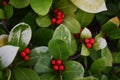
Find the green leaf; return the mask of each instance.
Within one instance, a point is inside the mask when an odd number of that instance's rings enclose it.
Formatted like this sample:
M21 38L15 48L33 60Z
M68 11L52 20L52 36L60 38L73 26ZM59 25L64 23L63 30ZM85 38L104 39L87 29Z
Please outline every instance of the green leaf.
M71 43L71 34L67 27L65 25L61 24L62 25L58 26L54 32L52 40L53 39L59 39L64 41L69 44L68 45L72 44Z
M115 63L119 64L120 62L120 53L115 52L115 53L112 54L113 59L113 63Z
M0 80L3 80L2 70L1 72L0 70Z
M76 17L75 15L76 18L80 23L82 27L87 27L92 21L94 17L94 14L85 12L81 10L78 10L76 13Z
M60 10L66 15L72 15L73 16L75 11L78 9L69 1L71 0L58 0L60 1L56 1L54 4L55 8L59 9Z
M20 23L16 25L11 31L9 35L9 36L8 40L9 44L16 46L19 46L21 51L23 49L29 44L29 43L31 39L32 33L31 29L29 25L25 23Z
M42 58L41 56L34 67L34 69L37 73L41 74L44 73L53 72L52 68L51 67L51 56L42 56Z
M51 7L52 3L53 0L30 0L30 4L32 8L38 15L42 15L42 16L46 15L49 11L50 7Z
M98 79L92 76L88 77L80 78L73 79L76 80L98 80Z
M3 68L8 67L13 61L19 49L19 47L11 46L12 45L7 45L0 48L0 55L2 62L2 64Z
M89 50L88 50L84 44L82 44L81 53L81 55L85 56L89 56L90 54Z
M106 48L102 49L101 52L102 57L105 57L106 62L106 66L112 66L113 60L112 55L109 49L108 48L107 46Z
M45 28L41 28L39 29L35 32L33 36L33 40L32 40L34 44L34 45L38 46L42 45L43 46L47 46L49 41L51 40L53 34L53 30Z
M84 69L82 65L78 62L74 61L68 61L64 63L65 67L65 69L62 74L63 78L63 80L73 80L77 78L78 77L82 78L84 74Z
M7 5L4 7L5 17L7 19L11 18L13 14L13 7L12 6L8 4L9 5Z
M117 29L119 25L119 19L116 17L115 17L111 19L106 23L102 26L102 32L106 33L107 34L111 32L112 31Z
M98 51L97 49L97 51L93 49L88 50L90 51L90 56L92 60L95 60L101 57L101 51Z
M4 12L1 8L0 10L0 19L4 19L5 17Z
M108 32L108 36L112 39L120 39L120 28L113 30L109 33Z
M92 36L92 34L88 28L84 28L81 33L80 37L82 38L80 39L91 38Z
M69 52L67 44L65 41L58 39L54 40L51 40L48 45L50 53L52 54L55 59L60 59L64 61L68 59L69 55Z
M9 2L13 7L18 8L24 8L28 6L30 2L30 0L22 0L24 1L18 0L10 0Z
M97 74L101 72L106 66L106 62L105 58L100 58L96 60L92 63L91 68L92 75L93 74Z
M13 70L12 74L13 73L12 75L14 76L15 80L40 80L39 75L36 73L31 69L25 68L20 68L18 67L14 69Z
M101 37L96 37L95 39L95 43L93 45L93 49L96 50L104 49L107 45L107 43L105 39Z
M37 47L32 49L29 56L31 58L26 62L27 61L22 61L20 62L20 66L32 66L36 64L39 58L44 57L44 56L51 57L50 53L48 52L48 48L44 46L40 46L42 47Z
M40 27L49 27L51 23L51 21L48 15L44 16L38 16L36 19L37 25Z
M63 24L67 26L66 27L70 30L71 33L80 33L80 27L81 27L79 22L73 17L69 16L66 16L64 20Z
M4 29L0 28L0 36L2 34L6 34L6 33ZM1 27L1 26L0 25L0 27Z
M56 74L50 73L46 73L41 75L40 76L40 80L60 80L60 79Z
M4 45L8 44L8 35L7 34L4 34L0 35L0 47L4 46Z

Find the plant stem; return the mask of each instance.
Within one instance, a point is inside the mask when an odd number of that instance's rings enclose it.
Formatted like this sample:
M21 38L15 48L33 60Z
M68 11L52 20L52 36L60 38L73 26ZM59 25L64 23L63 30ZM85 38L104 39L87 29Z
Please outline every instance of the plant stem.
M11 76L11 72L10 69L7 68L8 74L8 79L6 80L10 80Z

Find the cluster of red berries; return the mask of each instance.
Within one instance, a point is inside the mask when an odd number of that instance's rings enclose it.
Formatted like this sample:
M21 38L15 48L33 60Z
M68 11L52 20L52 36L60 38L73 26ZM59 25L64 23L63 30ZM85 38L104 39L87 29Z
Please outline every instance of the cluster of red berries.
M51 62L52 66L54 71L64 71L65 68L63 63L59 58L58 60L52 59Z
M2 3L3 6L5 6L9 3L8 2L7 0L3 0Z
M85 40L84 38L84 42L87 48L92 48L93 44L95 43L95 39L93 38L86 38Z
M29 56L28 56L30 53L30 49L29 48L25 48L20 54L20 55L25 61L29 60Z
M57 9L54 9L53 12L54 16L52 17L51 22L52 25L57 24L58 25L62 23L64 19L65 16L64 16L63 12Z

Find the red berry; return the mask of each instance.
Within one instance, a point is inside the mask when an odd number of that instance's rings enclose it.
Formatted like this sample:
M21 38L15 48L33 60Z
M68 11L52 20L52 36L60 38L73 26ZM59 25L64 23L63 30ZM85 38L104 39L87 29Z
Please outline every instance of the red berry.
M92 46L92 44L88 43L86 45L87 48L91 48Z
M53 70L58 71L59 69L58 65L53 65Z
M59 12L58 10L57 15L61 16L63 14L60 10Z
M58 14L57 19L62 19L60 15L59 16Z
M56 65L61 65L62 63L62 61L60 60L56 60Z
M89 39L91 44L94 44L95 40L94 38L91 38Z
M60 10L54 9L53 12L56 13Z
M5 2L4 0L2 3L3 6L6 6L7 4L6 0Z
M58 24L61 24L61 20L57 20L56 23L56 24L60 25Z
M30 54L30 49L29 48L25 48L24 51L26 54Z
M61 17L64 18L65 16L66 15L62 14Z
M29 59L29 56L25 56L24 59L26 61L30 60Z
M20 55L20 56L24 58L25 56L26 58L26 53L25 52L21 52Z
M63 71L64 69L64 65L60 65L59 68L60 71Z
M54 65L56 64L56 60L52 59L54 60L51 60L51 64Z
M87 42L88 44L90 40L87 38L83 41L87 44Z
M80 38L80 33L76 33L75 35L74 33L75 38L78 38L76 39Z
M55 23L56 22L56 18L52 18L52 23Z

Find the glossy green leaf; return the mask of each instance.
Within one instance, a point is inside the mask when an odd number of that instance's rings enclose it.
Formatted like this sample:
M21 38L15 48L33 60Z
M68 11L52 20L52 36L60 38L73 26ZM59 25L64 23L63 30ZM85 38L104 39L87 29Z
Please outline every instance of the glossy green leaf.
M51 57L50 53L48 52L48 48L44 46L40 46L42 47L37 47L32 49L29 56L29 60L27 62L25 61L21 61L19 65L22 66L32 66L36 64L39 58L46 56L47 57Z
M80 26L80 24L74 17L66 16L64 20L63 24L67 26L66 27L70 30L71 33L79 33L80 31L81 24Z
M97 74L101 72L106 66L106 62L105 58L100 58L96 60L92 63L91 68L92 75L93 74Z
M90 53L86 46L84 45L86 44L82 44L81 53L81 55L85 56L89 56L90 54Z
M56 8L62 11L65 15L69 15L73 16L75 11L77 10L76 6L73 5L70 1L71 0L58 0L60 1L56 1L54 4L55 8Z
M94 17L94 14L85 12L81 10L80 10L78 11L77 12L75 18L76 16L76 18L80 23L82 27L87 27L92 21Z
M61 24L62 25L58 26L54 32L52 40L53 39L58 39L63 40L70 45L71 43L71 34L67 27L65 25Z
M98 79L92 76L89 77L77 78L73 80L98 80Z
M2 62L2 64L3 68L8 67L13 61L16 56L17 53L19 49L19 47L11 46L12 45L7 45L0 48L0 55Z
M43 46L47 46L49 41L51 40L53 34L53 30L45 28L41 28L39 29L35 32L33 36L33 40L32 40L34 44L34 45L38 46L42 45Z
M113 60L112 55L108 47L107 47L101 50L101 56L104 57L105 57L106 62L106 66L112 66Z
M95 43L93 45L93 49L97 50L104 49L107 45L107 43L105 39L101 37L97 37L96 39L95 37Z
M62 74L63 78L63 80L73 80L77 78L78 77L82 78L84 75L84 69L82 65L78 62L74 61L68 61L64 63L65 67L65 69Z
M7 19L11 18L13 14L13 7L12 6L8 4L9 5L7 5L4 7L5 17Z
M40 27L49 27L51 25L51 21L48 15L44 16L38 16L36 19L37 25Z
M80 37L81 39L90 38L92 37L92 34L88 28L84 28L81 33Z
M53 72L52 68L51 67L51 56L44 56L40 57L36 64L35 63L34 69L37 73L41 74L44 73Z
M28 6L30 2L30 0L26 0L20 1L22 0L10 0L10 2L9 2L13 7L18 8L24 8Z
M112 39L120 39L120 28L119 28L115 30L112 30L109 34L108 32L108 36Z
M25 48L29 43L31 39L32 33L31 29L29 25L25 23L20 23L16 25L11 31L9 35L9 36L8 40L9 44L16 46L20 46L20 48L21 50Z
M40 80L60 80L60 79L56 74L50 73L46 73L41 75L40 76Z
M37 14L42 15L42 16L47 14L48 13L50 8L52 4L52 1L54 0L30 0L30 4L32 8Z
M116 17L113 18L108 21L108 22L103 25L101 29L103 30L101 31L107 34L111 32L112 31L117 29L119 25L119 19Z
M40 80L39 76L36 72L31 69L25 68L20 68L18 67L14 69L13 70L12 74L13 73L12 75L14 76L15 80Z
M8 35L7 34L4 34L0 35L0 47L4 46L4 45L8 44Z
M50 53L52 54L55 59L60 59L64 61L68 59L69 55L69 50L66 42L62 40L58 39L54 40L51 40L48 45Z
M0 19L4 19L5 17L4 12L1 8L0 10Z

